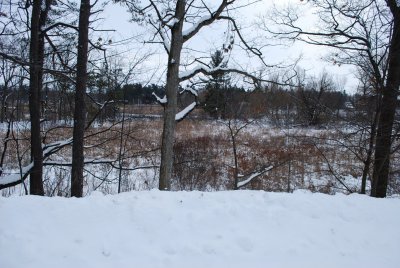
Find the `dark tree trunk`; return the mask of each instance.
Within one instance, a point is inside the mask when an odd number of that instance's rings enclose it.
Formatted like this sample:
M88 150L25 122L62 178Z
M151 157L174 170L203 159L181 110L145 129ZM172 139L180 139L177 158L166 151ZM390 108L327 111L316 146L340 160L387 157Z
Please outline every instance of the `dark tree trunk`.
M185 8L186 0L177 0L175 17L179 19L179 22L174 25L172 29L171 46L168 59L168 65L166 87L167 104L166 104L164 112L164 121L162 137L161 158L159 185L159 190L170 190L170 183L172 175L173 159L173 153L174 137L176 124L175 117L177 110L177 96L179 84L179 69L182 46L183 46L182 28L183 24L183 18L185 14Z
M360 192L360 194L366 194L366 188L368 173L369 175L371 165L373 161L374 152L376 140L377 131L377 127L380 111L382 97L381 94L377 94L376 99L376 106L375 111L373 114L373 119L370 126L371 133L370 131L369 141L367 149L366 158L364 162L364 164L362 176L362 182Z
M120 141L118 159L119 168L118 185L118 193L121 193L122 176L123 162L122 158L123 152L124 131L125 123L125 90L123 94L124 97L123 102L124 102L123 106L121 128L120 137Z
M376 126L377 120L379 113L379 107L375 114L373 121L371 125L371 130L367 152L366 159L364 163L364 165L362 177L362 182L360 194L365 194L366 192L366 186L368 174L369 173L372 160L374 146L376 135ZM380 96L377 97L380 98Z
M83 193L83 179L84 157L83 146L84 148L84 134L86 114L85 95L86 91L87 79L88 41L88 34L90 11L90 0L81 0L79 22L78 56L77 63L77 71L76 86L75 99L74 122L73 136L72 157L71 186L71 196L78 197L82 197Z
M376 197L386 197L389 176L390 160L390 155L392 140L392 131L396 109L398 92L400 84L400 7L397 5L396 0L386 0L387 3L390 8L394 18L393 28L393 32L389 49L389 56L388 73L386 85L382 93L382 99L381 112L379 116L376 143L374 165L371 192L371 196Z
M0 119L0 123L2 123L6 120L7 116L6 115L7 111L7 107L6 102L8 91L8 87L7 82L4 82L4 85L1 100L1 104Z
M42 178L43 170L43 151L41 143L40 118L41 106L41 93L43 74L44 52L44 37L40 30L45 24L47 19L47 15L50 8L51 0L33 0L31 20L31 29L30 52L29 56L30 62L30 74L29 97L29 106L31 126L31 157L34 165L30 173L30 194L37 195L44 195L44 191ZM41 1L45 1L46 5L44 10L42 10Z
M234 134L232 129L230 125L229 126L231 135L232 146L234 159L234 190L238 190L239 188L239 176L238 171L239 173L238 166L238 159L237 152L236 139L236 135ZM230 122L228 123L230 124Z
M20 119L22 116L20 115L21 111L21 109L20 107L22 106L21 93L20 93L23 87L23 79L20 79L19 84L19 86L17 90L16 107L16 116L15 120L18 121L20 121Z

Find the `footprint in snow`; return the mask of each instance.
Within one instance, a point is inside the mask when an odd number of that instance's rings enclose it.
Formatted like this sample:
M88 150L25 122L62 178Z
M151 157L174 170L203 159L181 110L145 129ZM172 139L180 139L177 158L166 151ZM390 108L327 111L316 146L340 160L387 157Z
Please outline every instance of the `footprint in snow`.
M245 237L241 237L237 239L236 242L241 249L246 252L250 252L252 251L254 247L253 243L249 238Z
M210 245L203 245L203 252L207 254L216 254L216 250Z
M164 252L169 255L174 255L176 254L176 250L174 248L170 247L166 247L165 249L164 247Z

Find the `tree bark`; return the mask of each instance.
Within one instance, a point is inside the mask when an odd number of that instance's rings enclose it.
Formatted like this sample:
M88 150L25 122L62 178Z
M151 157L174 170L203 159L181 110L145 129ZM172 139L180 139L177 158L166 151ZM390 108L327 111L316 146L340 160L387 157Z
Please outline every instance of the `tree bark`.
M380 94L378 94L376 102L377 107L375 111L373 120L370 127L371 131L369 138L369 141L367 151L366 159L364 162L364 164L362 176L362 182L361 187L360 194L366 194L366 189L367 179L370 169L370 168L373 158L374 147L376 138L377 125L377 121L379 117L380 109L381 98Z
M6 119L7 107L6 102L8 91L8 86L6 80L4 83L2 95L1 100L1 104L0 119L0 123L3 123Z
M84 134L86 114L86 110L85 97L87 81L88 41L88 34L90 11L90 0L81 0L79 20L78 54L77 65L77 70L76 87L75 98L74 121L73 137L72 156L71 187L71 196L78 197L83 197L83 179L84 157Z
M30 194L35 195L44 195L43 180L42 181L43 167L43 151L41 141L40 120L41 114L41 92L43 75L44 53L44 37L40 30L47 20L47 15L50 8L51 0L34 0L33 2L31 20L31 33L29 59L30 61L30 73L29 96L29 106L31 126L31 157L34 165L30 173ZM46 1L44 11L41 6L42 1Z
M235 135L232 134L232 130L231 132L232 143L232 147L234 156L234 167L235 165L234 174L234 190L238 190L239 188L238 183L239 185L239 176L238 171L239 173L238 166L238 158L237 154L236 139Z
M123 92L123 104L121 128L120 137L120 141L118 159L119 170L118 181L118 193L121 193L122 176L123 162L122 158L123 150L124 131L125 121L125 89Z
M231 119L229 119L228 126L230 133L231 140L232 144L232 148L234 161L234 174L233 172L234 181L233 190L238 190L239 188L239 172L237 151L236 140L236 135L238 134L234 129L231 122L232 122Z
M177 110L177 96L179 85L179 69L182 46L183 46L183 38L182 34L183 20L185 13L186 0L178 0L175 9L175 17L179 20L173 27L171 33L171 45L168 58L168 63L166 87L166 91L167 101L164 112L164 121L162 137L161 158L159 186L159 190L170 190L170 184L172 175L173 161L173 150L175 130L176 124L175 117Z
M382 99L381 112L379 116L377 133L373 174L371 192L371 196L376 197L386 197L389 176L390 162L390 155L392 140L392 132L393 126L397 103L397 99L400 83L400 7L397 5L396 0L386 0L387 3L394 17L393 26L393 31L391 41L389 48L389 55L388 74L385 88L382 93Z

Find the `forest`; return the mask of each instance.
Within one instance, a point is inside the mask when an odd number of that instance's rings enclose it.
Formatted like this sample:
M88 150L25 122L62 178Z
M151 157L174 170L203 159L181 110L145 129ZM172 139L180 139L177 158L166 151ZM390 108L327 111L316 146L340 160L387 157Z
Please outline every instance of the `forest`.
M31 267L69 267L74 263L81 267L127 267L136 261L137 267L188 267L192 260L199 260L197 267L243 266L260 267L267 263L277 267L293 267L289 255L301 266L318 267L324 260L325 249L331 261L331 267L381 266L394 268L398 262L399 217L393 216L399 207L400 181L400 6L399 0L311 0L307 1L245 0L1 0L0 5L0 212L6 218L0 222L0 261L11 267ZM54 248L49 247L58 231L54 224L66 230ZM112 225L123 231L134 227L125 237L120 231L113 237L108 237ZM72 249L80 245L89 257L85 261ZM14 210L22 213L31 208L26 220L13 216ZM197 228L199 233L180 227L179 222ZM274 242L286 251L274 253ZM132 242L136 238L145 245L142 249ZM34 249L49 252L40 257ZM39 236L44 239L46 246L39 244ZM110 218L98 206L107 208ZM364 241L371 234L375 242ZM18 264L20 247L23 259ZM176 247L168 242L177 239ZM199 243L187 244L192 239Z
M197 15L189 20L190 12L178 15L179 4L148 1L148 5L132 2L105 3L37 1L6 1L1 4L1 117L2 142L0 187L4 196L16 193L45 195L82 196L96 189L108 192L118 192L145 188L206 190L237 189L240 181L247 182L240 187L277 191L301 189L334 193L338 191L347 193L358 192L380 197L399 193L399 153L398 74L396 64L396 8L384 2L374 1L367 5L361 1L352 3L352 8L338 6L336 2L311 3L328 27L314 33L297 26L291 18L296 15L295 10L276 7L256 25L265 35L278 40L290 40L333 49L326 60L338 65L354 65L358 80L356 88L350 88L333 73L323 68L312 75L296 61L270 65L261 49L262 45L246 39L234 16L225 16L235 1L222 1L214 13L207 14L207 5L197 7L182 1L182 7L187 5ZM151 60L152 53L137 53L127 60L120 56L107 29L96 28L107 5L118 5L128 8L133 23L156 29L156 39L148 37L149 42L161 45L169 61L165 68L146 69L143 64ZM207 31L213 23L225 30L221 46L200 54L192 52L186 41ZM240 65L231 63L240 48L260 62L256 69L246 69ZM152 73L153 78L160 71L166 75L165 84L144 78L144 73ZM341 12L342 21L335 27L329 25L337 18L324 16L331 11ZM180 16L187 21L184 28L174 20ZM354 14L365 17L365 21L350 21ZM115 45L120 50L127 45L116 40ZM306 150L312 152L312 157L300 154ZM148 22L142 16L154 16ZM177 61L181 56L185 58L180 65ZM380 12L380 8L386 8L388 12Z

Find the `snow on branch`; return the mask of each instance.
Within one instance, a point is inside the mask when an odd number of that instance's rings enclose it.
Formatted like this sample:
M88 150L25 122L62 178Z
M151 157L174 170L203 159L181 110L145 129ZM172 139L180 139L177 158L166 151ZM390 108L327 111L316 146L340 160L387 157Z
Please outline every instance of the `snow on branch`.
M270 166L260 171L254 172L248 175L246 179L240 182L238 182L237 187L238 188L242 187L248 184L254 179L258 177L268 171L272 169L273 167L274 166ZM241 175L240 177L242 177Z
M194 69L182 72L179 74L179 78L181 82L189 79L194 77L195 76L200 73L207 74L207 73L211 73L214 68L210 68L206 66L197 65Z
M183 90L178 93L181 94L182 94L187 91L197 98L198 97L198 93L196 89L195 88L188 85L189 86L186 86Z
M73 140L72 138L70 138L63 140L54 142L43 146L43 155L45 159L47 157L66 146L72 144Z
M111 164L117 161L118 160L110 159L105 159L99 158L101 159L85 159L84 162L85 165L92 164L94 165L99 164ZM65 162L57 161L45 161L43 164L43 165L48 166L72 166L72 161Z
M204 23L212 18L212 16L210 13L209 15L203 16L198 22L188 29L183 31L182 34L184 38L190 38L186 36L189 36L196 31L196 29L200 27L201 24L205 24Z
M56 23L51 25L44 29L41 29L41 32L47 32L53 29L54 28L60 27L73 29L74 30L78 32L79 30L79 28L78 27L71 24L66 23L62 22L58 22Z
M167 99L166 95L162 98L160 98L154 91L152 94L156 99L158 103L159 101L160 105L161 103L162 105L167 103Z
M225 73L235 73L240 74L251 79L252 81L257 82L264 82L273 83L277 85L284 86L291 85L287 83L282 83L275 81L261 78L247 72L243 70L233 68L229 68L219 67L212 68L205 66L200 66L200 65L189 71L187 71L180 73L179 78L181 82L192 78L198 74L211 75L218 73L224 72Z
M184 42L188 41L188 40L199 32L202 27L207 26L211 24L216 20L217 20L227 6L232 4L236 1L234 0L223 0L219 7L218 7L216 11L212 12L209 13L211 14L206 15L199 19L199 21L193 25L193 26L186 30L182 32Z
M177 18L173 17L173 18L166 22L165 25L170 28L173 28L179 21Z
M84 161L85 166L86 165L96 165L105 164L110 166L115 169L120 170L120 169L126 171L133 171L143 169L150 169L159 168L159 165L147 165L132 167L122 167L118 166L118 159L103 159L99 158L101 159L89 159ZM65 166L69 167L73 166L71 161L66 162L54 161L45 161L43 164L46 166Z
M20 169L20 172L9 172L8 175L0 177L0 190L6 188L17 185L23 182L28 176L30 172L34 165L33 161L31 163L25 166ZM54 142L43 146L43 158L45 159L49 157L51 155L55 153L64 147L71 144L72 142L72 138L68 139ZM6 172L1 173L5 175Z
M9 173L8 175L0 177L0 190L6 188L22 183L26 178L29 174L30 170L34 167L33 162L22 168L21 167L21 171L17 173Z
M162 40L163 44L164 47L168 55L170 53L171 45L170 41L167 34L164 32L164 28L160 26L160 30L159 28L158 31Z
M196 102L193 102L184 109L178 113L176 114L175 119L176 121L180 121L186 117L195 107L196 106Z

